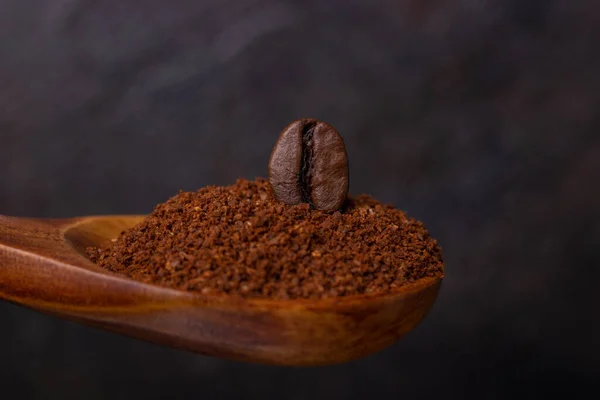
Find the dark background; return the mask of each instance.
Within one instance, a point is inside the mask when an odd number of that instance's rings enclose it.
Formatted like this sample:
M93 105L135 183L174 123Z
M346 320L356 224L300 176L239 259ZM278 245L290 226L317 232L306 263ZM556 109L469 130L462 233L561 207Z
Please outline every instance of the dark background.
M552 393L579 398L585 390L595 390L600 379L599 265L600 257L600 116L600 7L596 1L511 0L279 1L4 0L0 6L0 214L37 217L58 217L110 213L145 213L181 189L192 190L210 184L230 184L238 177L265 176L268 157L281 128L298 117L316 117L334 124L345 138L351 163L351 193L367 192L423 221L445 249L446 277L439 299L425 321L398 343L375 355L343 365L317 368L283 368L251 365L186 353L81 326L6 303L0 304L0 386L3 398L75 399L263 397L277 399L348 398L536 398Z

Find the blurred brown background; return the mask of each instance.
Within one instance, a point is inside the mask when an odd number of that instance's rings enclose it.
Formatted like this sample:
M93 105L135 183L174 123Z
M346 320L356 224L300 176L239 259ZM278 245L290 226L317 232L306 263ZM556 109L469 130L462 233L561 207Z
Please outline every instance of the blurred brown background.
M359 361L333 367L291 369L244 364L180 352L70 323L6 303L0 304L0 385L5 399L246 398L293 399L318 398L537 398L553 393L580 399L585 391L595 389L600 378L599 266L600 256L600 78L600 6L597 1L513 0L294 1L3 0L0 7L0 214L37 217L55 217L110 213L145 213L181 189L192 190L208 184L230 184L238 177L265 176L268 156L281 128L298 117L316 117L334 124L345 138L351 163L351 193L368 193L424 221L445 250L446 278L437 304L421 325L393 347Z

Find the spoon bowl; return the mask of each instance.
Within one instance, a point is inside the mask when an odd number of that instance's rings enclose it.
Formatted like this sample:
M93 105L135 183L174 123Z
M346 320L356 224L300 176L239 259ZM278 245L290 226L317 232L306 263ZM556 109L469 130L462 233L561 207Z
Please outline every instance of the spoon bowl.
M312 300L245 299L237 296L198 294L140 282L102 269L84 256L86 246L104 246L125 230L141 222L144 216L135 215L81 217L68 219L40 219L0 216L0 298L45 313L163 345L212 356L254 363L295 366L338 364L363 357L385 348L413 329L426 316L436 299L442 278L426 278L388 292Z

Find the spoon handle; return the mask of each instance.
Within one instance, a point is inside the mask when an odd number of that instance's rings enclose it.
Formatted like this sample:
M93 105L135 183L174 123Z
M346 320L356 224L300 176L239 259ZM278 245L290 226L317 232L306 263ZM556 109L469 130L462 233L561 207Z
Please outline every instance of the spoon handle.
M36 265L40 262L44 263L51 260L56 261L71 262L73 257L73 251L66 243L62 233L64 228L77 222L78 218L70 219L40 219L12 217L0 215L0 258L2 265L7 264L22 263L23 267L31 263L32 259L37 258Z
M41 312L88 325L138 338L186 349L203 333L200 329L191 329L192 324L184 311L190 309L205 322L209 317L219 320L221 313L203 309L204 302L193 298L190 294L147 285L119 277L100 268L81 254L87 244L98 243L118 233L123 226L138 220L140 216L104 217L84 217L60 220L21 218L0 216L0 298Z
M85 224L98 217L84 217L68 219L37 219L0 216L0 299L6 300L45 312L71 317L79 315L98 320L113 314L148 308L148 305L164 299L163 292L137 284L132 281L120 278L102 269L81 254L86 244L94 234L93 230L86 231ZM69 229L77 225L77 235L69 235Z
M73 295L80 298L81 290L73 290L81 287L82 274L88 274L92 271L76 267L82 265L94 270L95 265L73 250L66 240L63 233L65 228L78 222L79 219L40 219L0 216L0 298L39 309L58 309L69 304L74 300Z

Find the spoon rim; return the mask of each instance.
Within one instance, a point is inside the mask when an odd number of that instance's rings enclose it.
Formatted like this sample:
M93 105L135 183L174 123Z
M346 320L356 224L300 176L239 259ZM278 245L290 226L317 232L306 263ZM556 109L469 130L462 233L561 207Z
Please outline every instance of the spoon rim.
M443 280L443 276L439 277L426 277L403 285L384 292L376 292L332 297L312 298L292 298L285 299L262 297L245 297L236 294L214 293L203 294L196 291L187 291L152 283L142 282L126 276L106 270L107 275L141 288L146 288L161 293L174 295L205 303L234 303L238 305L243 304L251 306L274 308L288 308L291 304L316 309L330 309L377 301L395 300L399 297L415 295L440 284ZM103 276L103 272L90 271Z

